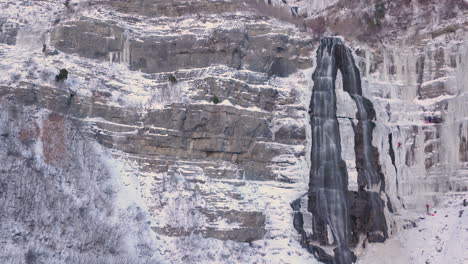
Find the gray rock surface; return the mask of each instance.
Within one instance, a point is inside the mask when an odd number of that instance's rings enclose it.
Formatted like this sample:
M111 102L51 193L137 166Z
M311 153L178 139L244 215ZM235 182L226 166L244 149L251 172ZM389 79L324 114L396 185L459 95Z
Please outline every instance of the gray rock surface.
M0 19L0 43L4 43L10 45L14 45L16 42L16 38L18 31L18 24L14 22L9 21L6 19Z

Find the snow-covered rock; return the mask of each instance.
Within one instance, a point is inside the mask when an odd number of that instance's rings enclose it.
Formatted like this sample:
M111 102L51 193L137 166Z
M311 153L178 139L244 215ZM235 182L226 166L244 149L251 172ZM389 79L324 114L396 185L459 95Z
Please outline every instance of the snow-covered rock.
M364 1L320 1L298 0L265 1L197 0L149 1L20 0L0 2L0 178L0 263L317 263L313 253L307 250L296 227L294 201L300 201L305 231L313 230L312 215L307 207L310 178L312 139L308 109L313 87L312 75L317 63L316 52L321 34L340 35L351 49L362 79L362 96L371 101L376 114L371 139L385 180L380 195L386 206L384 212L390 240L369 250L368 239L360 235L352 249L361 263L374 263L379 247L392 246L412 210L423 210L425 204L437 205L446 192L458 194L467 191L468 136L465 101L468 84L467 4L460 0L453 4L434 1L391 1L369 5ZM346 90L339 72L336 85L336 105L342 158L348 174L347 191L358 193L360 186L359 141L355 140L359 106ZM60 69L67 69L70 75L63 83L54 80ZM332 230L327 230L328 241L333 241Z

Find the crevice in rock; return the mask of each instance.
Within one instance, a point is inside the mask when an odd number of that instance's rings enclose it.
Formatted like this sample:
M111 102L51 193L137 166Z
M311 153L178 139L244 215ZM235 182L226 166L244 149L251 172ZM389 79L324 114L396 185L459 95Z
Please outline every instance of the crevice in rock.
M399 193L399 189L398 174L398 170L396 165L395 156L395 152L393 148L393 134L391 133L388 134L389 146L389 154L393 165L395 169L396 176L395 180L396 188L397 195ZM398 148L401 148L401 146L399 142L398 144ZM388 200L390 204L390 199L388 199ZM389 209L392 213L393 211ZM399 197L398 198L399 200Z
M389 154L392 161L393 166L395 167L395 171L397 172L397 169L395 161L395 153L393 147L393 137L392 133L390 133L388 134L389 146Z

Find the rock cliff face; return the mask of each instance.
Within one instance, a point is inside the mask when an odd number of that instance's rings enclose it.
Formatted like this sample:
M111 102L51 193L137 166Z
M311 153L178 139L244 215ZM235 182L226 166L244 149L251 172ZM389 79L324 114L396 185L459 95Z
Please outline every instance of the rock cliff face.
M419 17L406 23L398 20L401 15L393 3L378 2L367 5L362 1L265 1L266 8L259 9L259 2L198 0L194 1L52 1L3 1L0 5L0 158L3 164L0 173L0 259L2 263L272 263L349 263L361 255L367 243L383 241L399 230L405 209L419 208L429 200L434 204L446 192L467 192L466 163L468 159L466 106L468 48L466 31L467 11L465 1L454 2L450 16L442 16L429 27L426 20L448 11L445 3L413 1L405 11ZM55 76L63 67L70 73L66 81L56 81ZM345 37L320 40L320 36L336 34ZM394 32L402 23L406 25L400 34ZM373 33L368 40L364 34Z

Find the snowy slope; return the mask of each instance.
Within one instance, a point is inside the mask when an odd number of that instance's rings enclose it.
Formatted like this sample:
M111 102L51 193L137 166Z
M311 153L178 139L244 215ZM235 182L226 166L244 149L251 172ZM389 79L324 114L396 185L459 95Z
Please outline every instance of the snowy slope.
M463 193L453 193L440 198L441 200L439 206L430 209L431 214L426 214L424 207L420 208L419 212L402 210L399 217L413 222L405 221L407 230L402 228L397 235L382 244L371 244L358 263L361 264L371 264L375 263L388 264L441 264L445 263L458 264L468 264L468 207L462 207L462 199L468 199L468 195Z

